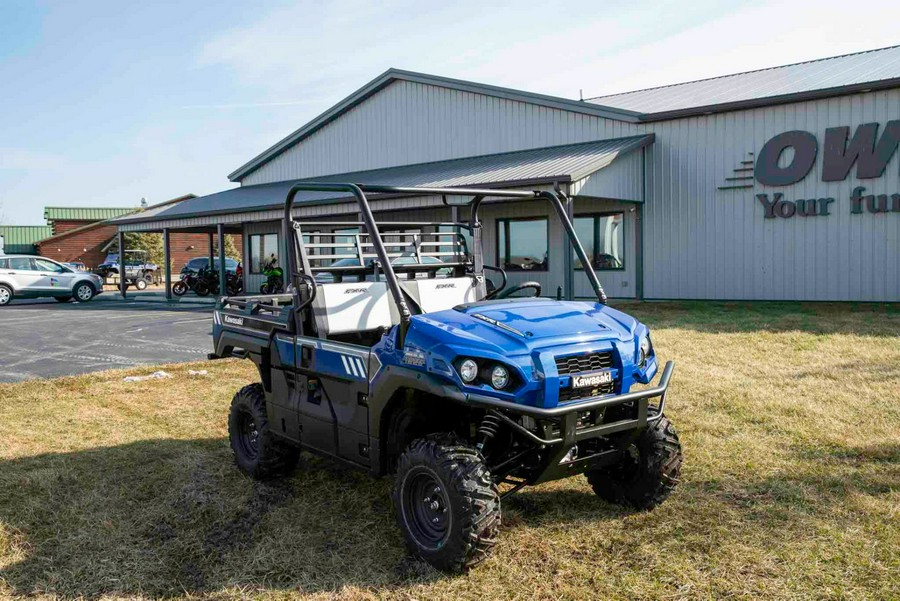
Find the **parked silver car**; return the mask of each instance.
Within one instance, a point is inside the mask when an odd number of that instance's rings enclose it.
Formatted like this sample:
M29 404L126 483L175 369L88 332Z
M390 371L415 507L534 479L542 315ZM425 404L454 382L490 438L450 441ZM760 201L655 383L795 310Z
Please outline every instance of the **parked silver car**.
M52 297L61 302L68 302L74 298L80 302L87 302L103 291L103 280L97 275L84 272L78 272L55 261L42 257L23 255L0 255L0 307L9 304L13 298L27 298Z

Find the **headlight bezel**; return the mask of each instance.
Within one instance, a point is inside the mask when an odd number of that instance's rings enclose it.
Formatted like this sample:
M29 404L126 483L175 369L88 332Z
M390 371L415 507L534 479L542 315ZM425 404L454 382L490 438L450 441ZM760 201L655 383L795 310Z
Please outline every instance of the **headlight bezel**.
M471 358L466 358L459 363L457 370L462 381L466 384L472 384L478 379L479 369L477 362ZM471 373L470 377L466 376Z
M640 338L638 344L638 367L642 369L646 368L653 355L653 349L652 342L650 339L649 333L645 333Z
M521 384L521 378L515 368L508 364L492 359L462 356L455 359L453 364L457 375L465 386L472 386L476 387L483 386L499 392L511 392ZM463 376L463 366L469 367L470 362L477 366L475 377L468 380ZM501 387L496 385L499 381L495 382L494 373L498 368L504 371L506 375L506 380Z
M509 369L503 365L498 363L491 368L490 379L490 383L493 388L497 390L503 390L510 384L510 376ZM496 382L500 380L500 385Z

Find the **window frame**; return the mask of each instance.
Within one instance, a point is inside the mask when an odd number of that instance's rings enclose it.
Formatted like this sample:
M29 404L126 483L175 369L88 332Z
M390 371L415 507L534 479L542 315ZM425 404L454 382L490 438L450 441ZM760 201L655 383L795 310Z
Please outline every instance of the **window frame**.
M548 273L550 269L550 220L548 216L533 216L529 217L498 217L495 221L495 229L496 265L509 273ZM510 240L509 229L509 224L513 222L528 222L531 221L544 221L546 225L546 238L547 264L546 268L541 269L515 270L509 270L502 266L506 263L502 260L500 244L500 233L502 225L505 224L505 247L503 251L508 259L509 255Z
M624 209L615 211L598 211L587 213L574 215L572 219L574 228L576 219L593 218L592 234L593 238L593 245L591 249L585 248L585 252L593 259L598 253L599 247L599 218L605 217L621 216L623 228L622 229L622 257L619 259L622 265L621 267L611 267L605 268L597 267L593 267L594 271L615 272L623 272L627 270L627 264L625 257L627 250L627 230L624 226L626 222ZM584 266L575 266L574 271L584 271ZM579 260L573 249L573 264Z
M248 235L248 273L252 275L264 275L261 265L257 264L253 257L253 239L258 238L263 239L269 236L275 236L275 254L277 260L280 254L280 236L278 232L264 232L262 233L253 233ZM261 246L259 250L268 250ZM263 258L261 253L260 259Z

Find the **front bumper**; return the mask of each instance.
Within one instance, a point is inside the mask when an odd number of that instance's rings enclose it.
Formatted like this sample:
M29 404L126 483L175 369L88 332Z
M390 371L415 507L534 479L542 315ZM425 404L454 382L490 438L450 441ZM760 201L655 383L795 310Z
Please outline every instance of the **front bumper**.
M674 362L667 361L657 386L643 390L613 396L607 395L571 402L552 408L535 407L475 394L467 394L469 403L484 408L499 418L509 427L534 443L543 447L553 447L555 452L549 454L541 473L535 482L555 479L584 471L613 458L616 453L609 451L565 461L566 453L580 442L591 439L604 437L618 432L643 429L663 416L670 378L674 370ZM629 411L626 418L598 424L579 425L579 417L590 411L607 409L631 404L633 411ZM558 433L550 437L537 434L511 418L509 414L529 416L539 423L558 423ZM649 415L649 402L655 398L660 399L653 415Z

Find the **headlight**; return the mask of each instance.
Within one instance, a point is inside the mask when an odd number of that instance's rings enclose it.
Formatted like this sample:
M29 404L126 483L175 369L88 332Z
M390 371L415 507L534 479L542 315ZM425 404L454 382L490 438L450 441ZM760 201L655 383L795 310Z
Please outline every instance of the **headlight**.
M459 372L462 379L465 383L471 383L476 379L478 372L478 367L474 360L466 359L459 365Z
M643 336L640 341L639 350L639 367L643 368L646 366L648 358L649 358L652 352L652 346L650 340L648 336Z
M491 385L497 390L505 388L509 381L509 374L506 368L500 365L496 365L491 372Z

